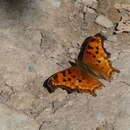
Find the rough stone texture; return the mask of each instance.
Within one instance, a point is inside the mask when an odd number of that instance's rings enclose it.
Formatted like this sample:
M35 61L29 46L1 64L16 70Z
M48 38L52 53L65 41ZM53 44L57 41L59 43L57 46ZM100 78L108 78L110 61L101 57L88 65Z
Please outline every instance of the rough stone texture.
M22 113L17 112L9 108L5 105L4 104L0 104L0 128L2 130L38 130L39 126L37 122L34 120L30 118L26 115Z
M48 130L99 130L129 130L130 126L130 110L130 104L129 100L130 96L130 50L129 48L130 44L130 34L126 33L114 34L115 30L114 28L105 28L95 23L96 18L101 14L109 19L115 27L116 23L120 23L121 14L113 5L120 3L128 4L130 0L98 0L53 0L0 0L0 80L0 102L6 105L1 105L2 114L3 118L0 119L0 123L5 122L0 125L0 129L10 127L10 121L13 125L11 130L15 130L18 122L18 127L21 126L16 118L22 116L29 129ZM94 97L89 94L85 93L82 94L78 93L67 94L65 90L58 89L53 93L50 94L43 86L43 82L51 75L58 71L70 66L69 61L74 61L77 57L81 44L86 37L97 33L102 32L109 39L105 41L105 48L112 54L111 59L113 61L113 65L120 70L120 74L115 74L111 82L102 81L106 87L102 88L101 90L97 90L97 97ZM39 125L35 125L36 120ZM11 114L10 118L7 113ZM12 123L12 117L14 118Z
M120 11L122 16L121 17L120 21L117 26L116 29L116 33L125 32L130 32L130 4L115 4L114 7Z
M101 15L97 16L95 23L96 22L98 24L103 26L104 27L109 28L113 27L113 25L112 21L111 21L106 17L102 15Z

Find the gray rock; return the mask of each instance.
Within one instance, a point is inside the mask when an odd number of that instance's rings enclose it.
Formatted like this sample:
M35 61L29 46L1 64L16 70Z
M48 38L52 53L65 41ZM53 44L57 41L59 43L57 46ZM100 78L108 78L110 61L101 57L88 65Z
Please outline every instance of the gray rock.
M10 105L17 109L18 110L26 110L30 108L31 108L31 106L35 100L35 98L31 93L23 91L24 92L19 92L13 95L12 96L10 100L9 105Z
M32 119L28 117L24 114L23 113L19 113L9 108L5 105L4 104L0 104L0 118L1 116L0 121L0 130L38 130L38 126L39 127L37 123L37 122Z
M101 15L97 16L97 17L95 21L96 23L104 27L109 28L113 27L113 24L111 20L110 20L106 17L102 15Z
M130 126L130 94L127 95L122 98L122 101L119 107L121 112L120 115L121 116L117 119L115 125L116 123L115 127L116 125L115 130L124 130L122 129L127 130L129 130Z
M117 4L119 3L115 4L115 8L119 10L120 10L121 17L120 21L119 21L117 26L116 29L116 33L126 32L130 32L130 14L129 16L130 8L130 4Z
M82 0L83 3L88 6L94 8L96 8L97 4L97 0ZM79 0L79 1L80 1L81 0Z
M9 106L0 105L0 130L56 130L96 130L96 128L107 130L127 130L130 128L129 123L129 117L130 113L129 108L129 95L128 98L130 79L129 81L130 73L130 51L129 44L130 38L128 34L124 33L115 35L109 38L109 41L106 40L105 48L109 51L110 50L112 62L114 67L120 69L121 73L113 76L112 82L102 81L106 87L96 91L98 97L94 97L87 93L77 93L67 94L63 89L58 89L53 93L48 93L47 90L42 87L44 81L53 74L70 66L68 62L73 57L77 57L80 46L77 46L77 42L81 45L87 36L93 35L103 30L108 37L112 35L111 29L105 29L108 27L113 27L113 23L117 23L118 12L113 11L113 0L103 0L102 2L95 0L42 0L0 0L0 76L0 102ZM96 17L99 22L101 26L94 24ZM98 16L97 12L104 14L103 18ZM42 125L38 129L38 124ZM29 118L33 117L36 121ZM22 111L23 113L20 113L16 111ZM120 1L114 0L115 3ZM109 20L104 16L108 16ZM23 114L24 113L28 114L27 116ZM100 6L101 3L104 6ZM9 108L15 108L13 110ZM123 2L123 0L119 0Z
M59 0L52 0L54 1L50 0L51 3L54 8L59 8L61 5L61 1Z
M111 35L113 36L110 36L106 39L111 42L116 42L117 40L117 36L115 35Z

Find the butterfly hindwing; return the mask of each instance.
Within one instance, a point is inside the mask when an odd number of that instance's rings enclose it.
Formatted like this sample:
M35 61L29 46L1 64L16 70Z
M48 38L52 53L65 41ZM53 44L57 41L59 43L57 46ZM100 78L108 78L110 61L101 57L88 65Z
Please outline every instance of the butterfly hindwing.
M89 92L94 95L95 95L95 91L96 89L101 87L102 85L103 84L94 77L95 76L90 75L82 70L80 67L76 66L73 66L69 68L59 72L55 74L48 79L48 87L52 87L55 88L59 87L63 88L67 90L72 90L80 92Z

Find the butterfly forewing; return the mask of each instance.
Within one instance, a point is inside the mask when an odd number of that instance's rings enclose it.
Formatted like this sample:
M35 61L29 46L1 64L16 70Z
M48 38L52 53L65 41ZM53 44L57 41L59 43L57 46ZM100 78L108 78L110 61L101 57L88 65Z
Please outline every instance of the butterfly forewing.
M105 49L103 44L104 40L101 36L102 35L98 35L91 37L91 38L88 42L84 43L84 50L81 60L83 62L87 65L88 65L92 72L96 73L97 77L106 79L110 79L112 76L112 72L118 72L118 70L116 70L116 69L112 67L112 63L111 62L108 58L110 57L110 53L108 53Z

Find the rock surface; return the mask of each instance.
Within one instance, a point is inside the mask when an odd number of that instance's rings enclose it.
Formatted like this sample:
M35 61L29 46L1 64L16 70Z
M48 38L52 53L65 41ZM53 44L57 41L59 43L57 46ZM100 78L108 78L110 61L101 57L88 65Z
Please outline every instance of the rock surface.
M0 104L0 128L2 130L38 130L39 126L38 123L34 120L30 118L26 115L22 113L18 112L15 111L9 108L5 105L4 104Z
M95 23L96 22L98 24L103 26L104 27L109 28L113 27L113 24L111 20L110 20L106 17L102 15L101 15L97 16Z
M115 8L119 10L121 14L121 18L119 23L118 24L116 28L116 33L126 32L130 32L130 4L115 4Z
M127 32L120 31L120 33L115 33L116 31L114 27L117 23L120 23L120 19L122 15L122 9L120 13L114 5L120 3L126 5L130 2L122 0L104 0L100 1L94 0L29 0L0 0L0 77L0 114L2 118L0 120L0 130L4 129L7 130L63 130L100 130L129 130L130 126L130 110L130 104L129 100L130 96L130 79L129 81L130 73L130 34ZM114 67L120 70L120 74L115 74L110 82L102 80L103 84L107 86L97 91L97 96L93 97L88 93L77 93L67 94L67 92L61 89L57 89L55 92L50 94L43 86L43 82L51 75L70 66L69 61L75 61L78 55L81 45L85 38L94 34L101 32L108 38L105 42L105 47L107 51L111 53L111 59ZM99 20L99 24L95 23L97 17ZM124 8L123 13L125 13Z

